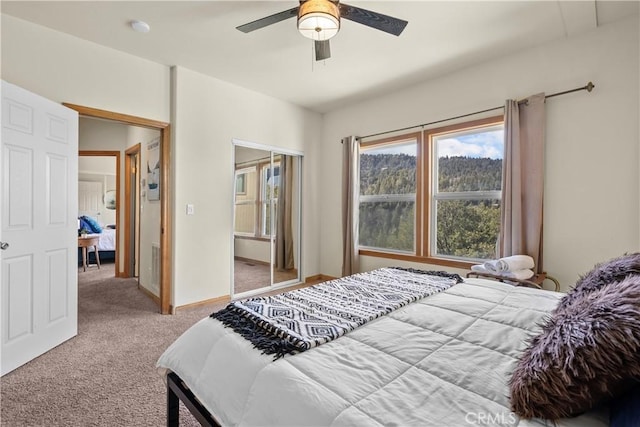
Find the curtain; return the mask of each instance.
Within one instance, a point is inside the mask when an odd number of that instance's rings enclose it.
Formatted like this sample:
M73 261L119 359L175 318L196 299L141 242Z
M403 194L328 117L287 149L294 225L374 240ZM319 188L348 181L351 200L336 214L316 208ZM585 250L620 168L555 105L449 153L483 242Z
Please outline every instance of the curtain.
M542 244L543 230L543 198L545 115L545 94L535 94L524 101L507 100L505 107L505 151L503 163L503 170L501 216L501 227L498 248L498 258L518 254L526 254L534 259L536 271L540 274L543 270Z
M277 211L276 250L276 267L278 271L290 270L295 267L292 222L293 174L293 160L292 156L282 155L280 165L280 175L279 190L277 205Z
M342 181L342 231L343 255L342 276L346 276L359 272L359 259L357 246L358 238L358 203L359 181L359 146L357 138L353 136L342 138L343 152Z

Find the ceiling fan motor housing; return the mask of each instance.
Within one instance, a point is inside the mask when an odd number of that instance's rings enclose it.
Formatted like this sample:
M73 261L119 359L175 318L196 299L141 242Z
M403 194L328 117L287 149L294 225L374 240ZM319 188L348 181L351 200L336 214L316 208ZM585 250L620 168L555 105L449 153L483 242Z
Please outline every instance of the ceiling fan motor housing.
M337 34L340 28L340 12L337 4L329 0L309 0L302 2L298 10L298 28L301 34L306 37L315 40L328 40Z

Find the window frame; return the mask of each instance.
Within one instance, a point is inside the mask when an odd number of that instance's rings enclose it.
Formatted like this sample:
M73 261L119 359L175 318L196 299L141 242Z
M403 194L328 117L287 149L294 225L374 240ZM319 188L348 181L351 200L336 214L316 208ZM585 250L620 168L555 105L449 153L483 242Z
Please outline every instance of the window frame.
M280 166L280 155L274 155L272 164L271 160L265 161L252 161L240 164L236 167L235 174L236 181L239 174L251 172L256 172L255 195L255 199L240 201L235 200L235 195L246 195L247 191L240 193L236 192L234 195L234 237L252 240L268 241L275 237L275 234L269 235L263 233L263 227L266 216L266 212L271 209L272 204L277 203L277 198L273 198L268 200L262 199L266 191L266 170L272 167L274 169ZM240 205L246 205L249 204L255 204L253 227L253 233L239 232L235 231L235 206ZM247 189L245 182L245 191ZM272 223L270 226L274 228Z
M252 238L256 237L256 232L257 226L255 218L255 210L254 210L253 233L243 232L239 232L235 230L235 224L236 206L241 205L250 205L252 204L257 206L257 199L244 200L238 201L235 197L237 195L247 195L247 185L246 174L251 173L257 173L257 165L245 165L240 167L235 170L236 190L237 188L237 181L239 175L245 175L244 181L244 193L237 192L234 194L234 236L239 237L248 238Z
M381 253L398 256L414 256L422 245L422 221L418 219L422 217L422 192L420 191L423 171L422 164L422 140L423 136L422 132L414 132L410 133L368 142L360 142L361 149L360 154L368 149L380 148L404 144L414 140L416 141L416 187L415 196L410 199L404 194L398 194L391 197L388 195L371 195L363 196L370 202L391 202L414 201L414 246L413 255L407 251L361 246L358 241L359 252ZM362 197L358 187L358 210L360 205L360 201Z
M280 158L276 159L275 155L273 162L267 162L261 163L258 167L260 176L258 180L259 184L259 192L257 201L258 205L258 228L257 237L268 240L275 237L275 233L266 234L266 229L267 211L271 211L270 219L274 217L275 210L278 202L278 197L267 198L267 171L272 168L272 177L275 177L275 169L281 167ZM275 228L272 220L270 221L269 228L271 230ZM280 176L280 169L278 169L278 176Z
M424 263L459 268L468 269L475 263L472 259L452 257L432 254L432 239L436 239L435 225L434 198L436 179L433 172L438 170L433 160L435 153L433 137L458 131L479 129L499 125L504 125L504 116L500 115L470 121L462 122L447 126L419 131L360 143L361 147L365 148L379 147L399 144L410 139L415 139L417 144L416 151L417 155L416 164L416 199L414 232L415 250L413 254L404 252L360 246L358 241L358 251L361 256L368 256ZM477 192L470 192L476 199L481 195ZM500 199L502 199L502 190L500 190ZM493 191L481 193L496 193ZM444 199L453 196L443 196Z

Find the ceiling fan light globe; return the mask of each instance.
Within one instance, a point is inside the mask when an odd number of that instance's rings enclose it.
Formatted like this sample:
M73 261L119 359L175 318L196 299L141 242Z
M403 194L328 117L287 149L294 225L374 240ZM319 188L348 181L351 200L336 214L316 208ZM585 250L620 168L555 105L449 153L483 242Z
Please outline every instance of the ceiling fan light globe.
M314 40L328 40L337 34L340 28L339 8L329 0L308 0L300 5L298 16L298 29L303 36Z
M339 22L326 16L323 14L309 14L300 21L298 23L298 28L301 34L305 37L316 40L327 40L335 36L339 30Z

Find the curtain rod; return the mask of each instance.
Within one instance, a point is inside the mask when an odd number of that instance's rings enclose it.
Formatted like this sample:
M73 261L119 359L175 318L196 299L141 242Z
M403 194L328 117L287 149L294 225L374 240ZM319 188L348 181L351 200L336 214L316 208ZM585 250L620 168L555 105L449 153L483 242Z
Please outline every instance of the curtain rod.
M361 137L357 139L363 139L406 130L413 129L419 127L423 127L444 122L472 116L504 108L504 106L498 106L466 114L448 118L413 126L382 132ZM595 86L592 82L588 82L588 84L584 86L551 94L545 96L545 99L554 97L574 92L585 90L591 92ZM523 100L519 102L527 102Z

